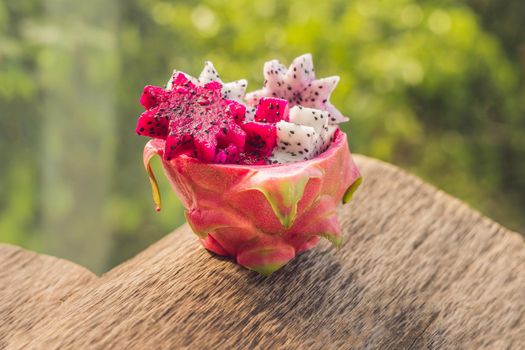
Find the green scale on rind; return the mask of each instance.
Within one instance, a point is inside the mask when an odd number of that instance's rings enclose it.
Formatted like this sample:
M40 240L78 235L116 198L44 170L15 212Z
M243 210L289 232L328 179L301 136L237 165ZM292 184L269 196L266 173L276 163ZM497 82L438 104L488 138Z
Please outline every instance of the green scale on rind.
M305 176L297 180L295 184L288 181L283 181L276 185L277 189L273 188L258 187L250 188L251 189L260 191L265 197L272 208L274 213L284 227L288 229L292 226L297 214L297 207L298 203L302 197L307 183L310 177ZM282 205L279 204L281 201Z
M336 247L339 248L342 244L343 240L342 236L336 236L332 234L319 234L319 236L324 238L326 239Z
M349 186L349 187L346 191L343 197L343 204L345 204L349 202L353 196L353 195L359 187L363 181L361 176L355 180L353 184Z
M274 263L263 265L256 266L252 266L249 268L260 274L265 276L269 276L271 275L285 265L286 265L287 261L282 263Z
M157 181L155 175L151 166L151 162L152 158L158 154L157 150L155 148L146 146L144 150L144 166L148 174L151 186L152 192L152 196L155 206L156 211L161 211L161 197Z

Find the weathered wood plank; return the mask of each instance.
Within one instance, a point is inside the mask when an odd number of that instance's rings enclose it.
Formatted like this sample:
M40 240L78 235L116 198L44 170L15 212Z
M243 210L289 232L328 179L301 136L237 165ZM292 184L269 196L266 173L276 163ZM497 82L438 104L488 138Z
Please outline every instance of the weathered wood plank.
M480 215L460 202L390 165L359 156L357 160L364 176L363 185L352 202L340 211L346 239L341 249L336 250L324 242L317 248L304 254L268 279L207 253L199 246L187 226L183 226L134 258L88 284L42 318L36 326L9 337L7 341L12 349L159 348L253 348L387 348L395 349L446 348L525 348L525 244L522 238ZM28 305L38 305L38 299L28 298Z
M18 247L1 244L0 249L0 350L8 345L13 335L18 332L29 333L39 321L47 320L48 313L52 310L58 308L72 295L82 287L95 280L96 276L84 268L67 261L48 256L26 251Z

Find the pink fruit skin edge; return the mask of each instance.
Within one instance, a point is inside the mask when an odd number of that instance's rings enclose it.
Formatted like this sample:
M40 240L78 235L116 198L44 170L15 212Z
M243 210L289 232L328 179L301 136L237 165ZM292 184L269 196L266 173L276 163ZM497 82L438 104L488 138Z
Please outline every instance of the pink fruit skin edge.
M259 166L224 164L208 164L184 155L168 161L163 160L164 140L154 139L147 143L144 150L144 164L150 176L155 202L160 209L160 197L154 176L149 164L153 156L160 154L164 171L171 185L183 203L187 220L205 248L219 255L234 257L239 264L249 269L268 275L283 266L301 252L310 249L316 245L319 237L325 237L337 246L341 244L341 230L336 214L337 205L345 198L345 203L361 182L360 173L352 158L345 133L336 132L334 140L328 150L314 159L290 164Z

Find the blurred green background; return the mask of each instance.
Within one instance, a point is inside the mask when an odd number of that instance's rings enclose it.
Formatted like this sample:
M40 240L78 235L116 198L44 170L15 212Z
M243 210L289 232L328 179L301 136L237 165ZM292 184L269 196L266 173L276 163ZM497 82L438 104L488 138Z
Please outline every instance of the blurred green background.
M160 183L164 198L163 212L155 213L142 163L142 148L147 139L134 135L135 121L141 110L137 100L145 84L164 85L174 67L197 75L205 59L212 59L225 81L247 77L250 91L261 87L263 62L274 57L288 64L295 56L311 51L319 76L339 74L342 78L332 100L352 120L345 127L350 133L351 150L395 163L463 200L490 217L515 230L525 233L525 34L525 2L521 0L419 1L412 0L254 1L226 0L186 1L124 0L0 0L0 241L71 259L100 273L138 252L184 222L180 205L164 180Z

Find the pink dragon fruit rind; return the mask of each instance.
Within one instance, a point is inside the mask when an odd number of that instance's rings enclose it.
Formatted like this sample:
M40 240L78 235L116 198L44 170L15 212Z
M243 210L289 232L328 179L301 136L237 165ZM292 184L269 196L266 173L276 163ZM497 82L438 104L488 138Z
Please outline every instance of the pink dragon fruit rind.
M331 145L324 153L310 160L282 165L263 165L209 164L183 154L167 162L161 156L164 173L186 209L185 213L188 223L205 248L219 255L234 257L238 264L262 274L268 275L280 268L301 252L313 248L317 243L319 237L324 237L337 246L342 243L341 230L336 214L336 207L348 192L353 193L360 182L360 174L349 151L346 134L337 132ZM144 163L147 168L153 155L162 155L165 140L155 139L148 142L144 152ZM160 202L156 182L152 180L154 198L159 208ZM153 176L150 167L148 173Z

